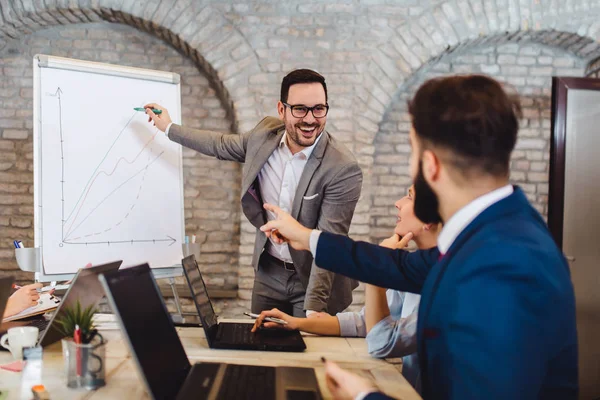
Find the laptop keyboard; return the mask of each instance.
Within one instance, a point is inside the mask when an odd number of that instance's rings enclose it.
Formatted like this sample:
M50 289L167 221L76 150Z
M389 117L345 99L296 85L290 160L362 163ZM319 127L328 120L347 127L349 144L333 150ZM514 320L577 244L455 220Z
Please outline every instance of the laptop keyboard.
M34 320L27 321L27 325L25 326L32 327L37 327L39 330L40 335L43 333L49 324L50 321L45 319L32 319Z
M275 367L269 367L241 365L229 364L227 366L220 390L217 399L245 399L252 400L256 399L267 400L275 400Z
M227 323L225 324L219 324L219 328L217 334L217 341L226 341L227 343L231 343L249 345L261 344L260 338L256 334L251 332L252 324L236 323Z

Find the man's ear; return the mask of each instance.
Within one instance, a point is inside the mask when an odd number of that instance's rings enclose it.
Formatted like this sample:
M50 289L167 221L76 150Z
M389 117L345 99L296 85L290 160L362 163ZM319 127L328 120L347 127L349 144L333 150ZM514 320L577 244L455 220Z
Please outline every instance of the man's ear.
M284 104L280 101L278 101L277 107L278 113L280 120L284 121L285 112L285 108Z
M423 151L422 158L422 165L423 175L426 181L430 184L438 180L440 176L441 166L440 160L433 151L428 149Z

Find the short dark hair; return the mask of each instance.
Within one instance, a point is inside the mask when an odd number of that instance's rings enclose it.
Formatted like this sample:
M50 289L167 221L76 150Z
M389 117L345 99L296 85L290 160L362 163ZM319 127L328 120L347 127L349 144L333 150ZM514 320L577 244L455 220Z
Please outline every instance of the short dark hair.
M289 90L290 86L295 84L312 83L320 83L323 87L325 93L326 103L328 98L327 95L327 88L324 77L318 73L312 70L308 69L296 69L285 76L282 81L280 97L280 101L287 102L288 98Z
M497 81L487 76L479 75L464 75L430 79L424 83L409 102L408 106L415 132L426 148L430 146L444 148L452 153L450 162L464 174L476 167L482 172L497 176L506 176L509 172L510 156L516 142L521 108L517 97L509 96Z

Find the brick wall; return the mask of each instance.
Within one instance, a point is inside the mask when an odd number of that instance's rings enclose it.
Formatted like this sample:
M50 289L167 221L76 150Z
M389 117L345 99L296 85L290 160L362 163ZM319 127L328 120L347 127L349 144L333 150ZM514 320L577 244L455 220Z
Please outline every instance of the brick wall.
M31 58L34 51L178 72L183 76L184 123L193 126L242 132L251 128L266 114L274 115L281 79L291 68L312 67L325 75L330 89L331 109L327 129L353 151L365 173L363 192L351 229L352 237L374 241L388 234L393 222L393 201L408 187L406 134L408 125L404 102L426 77L449 73L484 72L515 85L527 109L512 166L512 180L522 185L539 211L546 212L550 76L554 73L581 76L599 61L600 51L600 3L581 0L565 2L517 2L505 0L397 0L309 0L301 3L286 1L159 0L149 1L20 0L3 2L0 21L0 57L2 61L0 167L0 269L13 271L11 238L31 236ZM239 284L239 304L245 305L250 296L253 272L250 266L254 229L239 213L240 167L207 159L185 151L186 197L186 227L189 233L203 231L204 269L210 270L212 283L218 285ZM363 302L360 291L356 293L356 306Z
M376 150L373 171L373 183L371 217L371 240L375 242L389 236L395 224L393 203L405 194L411 183L408 167L410 149L408 142L410 119L407 109L407 101L421 83L430 78L452 74L475 73L487 74L506 84L511 92L518 92L523 109L523 113L516 148L512 155L511 170L511 182L521 187L534 207L546 218L547 207L550 137L551 75L582 76L586 65L573 55L559 48L529 43L510 44L495 46L468 46L441 58L417 73L399 93L392 106L384 118L375 141Z

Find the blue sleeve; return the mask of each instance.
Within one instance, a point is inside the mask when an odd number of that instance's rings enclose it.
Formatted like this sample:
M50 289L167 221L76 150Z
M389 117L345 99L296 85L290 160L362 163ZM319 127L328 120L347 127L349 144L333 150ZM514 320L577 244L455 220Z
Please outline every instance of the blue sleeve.
M364 400L393 400L392 398L380 392L373 392L364 397Z
M424 282L431 268L438 261L439 253L437 248L412 252L384 248L380 246L353 240L347 237L326 232L322 232L318 240L315 263L319 267L355 279L382 287L415 293L420 293Z
M417 312L415 311L406 318L394 321L390 315L377 323L366 336L369 354L374 357L378 358L395 357L402 357L417 352L417 337L416 333L417 321Z

